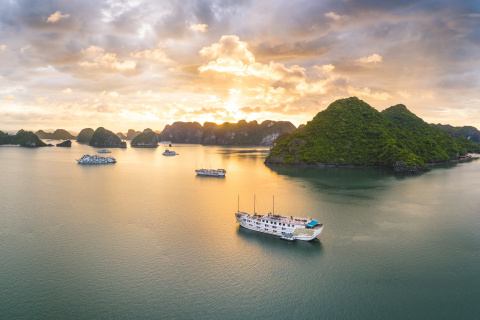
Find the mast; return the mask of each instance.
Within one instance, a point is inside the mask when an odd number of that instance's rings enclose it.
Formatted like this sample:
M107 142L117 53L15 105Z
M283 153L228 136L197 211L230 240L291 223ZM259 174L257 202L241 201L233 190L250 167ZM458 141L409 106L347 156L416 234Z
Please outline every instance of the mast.
M253 210L254 214L256 213L255 210L255 193L254 195L254 212Z
M273 216L274 214L274 194L273 196Z
M238 214L240 212L239 209L239 194L238 196L237 209Z

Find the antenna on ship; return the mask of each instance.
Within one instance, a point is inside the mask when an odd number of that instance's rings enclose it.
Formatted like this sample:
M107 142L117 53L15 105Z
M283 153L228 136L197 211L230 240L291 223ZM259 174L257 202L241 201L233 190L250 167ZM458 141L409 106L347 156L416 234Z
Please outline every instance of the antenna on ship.
M273 196L273 216L274 214L274 194Z
M239 210L239 194L238 196L238 200L237 204L238 208L237 207L237 212L241 212Z
M256 214L255 209L255 193L254 195L254 212L253 210L254 214Z

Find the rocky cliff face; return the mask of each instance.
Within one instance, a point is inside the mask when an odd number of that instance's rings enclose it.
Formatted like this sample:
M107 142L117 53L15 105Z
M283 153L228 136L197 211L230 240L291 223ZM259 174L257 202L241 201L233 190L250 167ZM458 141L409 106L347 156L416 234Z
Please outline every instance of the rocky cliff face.
M103 128L104 127L100 127L95 130L95 131L89 143L90 146L97 147L111 147L109 148L116 147L121 147L121 141L119 137L117 135L110 131Z
M145 129L142 133L136 136L131 142L131 146L133 147L150 148L154 148L158 147L157 134L150 129Z
M159 141L171 141L175 143L188 143L208 145L272 145L273 141L281 134L285 132L294 132L295 126L289 122L264 121L261 125L255 121L247 122L243 120L236 123L224 123L220 125L213 123L206 122L203 126L197 122L190 123L180 122L175 122L174 124L166 126L162 133L159 134Z

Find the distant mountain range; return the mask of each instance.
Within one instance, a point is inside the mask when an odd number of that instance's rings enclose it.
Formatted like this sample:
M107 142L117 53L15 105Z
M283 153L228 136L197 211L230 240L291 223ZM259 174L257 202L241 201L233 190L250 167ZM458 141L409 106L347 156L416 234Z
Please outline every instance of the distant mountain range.
M396 105L380 112L373 108L363 101L355 97L335 101L325 110L319 113L303 127L298 129L290 135L282 135L275 141L275 145L266 159L267 164L361 166L380 166L393 168L396 173L414 173L427 170L426 163L441 162L459 158L469 152L480 152L479 145L465 138L462 134L456 135L449 131L436 125L428 124L412 113L403 105Z
M48 139L61 140L76 139L76 137L67 131L63 129L58 129L53 133L49 133L42 130L37 131L35 134L41 139Z
M255 121L248 122L242 120L237 123L224 123L219 125L211 122L206 122L203 126L197 122L176 122L171 125L167 125L163 131L158 135L159 141L170 141L173 143L187 143L209 145L262 145L266 146L271 145L276 138L283 133L288 132L293 132L296 128L291 122L285 121L272 121L268 120L259 124Z

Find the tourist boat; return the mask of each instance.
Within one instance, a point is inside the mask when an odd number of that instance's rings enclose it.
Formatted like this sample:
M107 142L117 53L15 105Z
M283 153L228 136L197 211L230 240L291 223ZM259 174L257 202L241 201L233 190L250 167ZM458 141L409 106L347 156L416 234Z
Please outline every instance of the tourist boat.
M282 216L271 213L264 215L256 214L250 214L243 212L237 212L235 215L237 222L244 228L277 236L281 237L281 239L292 241L297 240L309 241L318 237L321 233L323 229L323 224L313 220L304 218Z
M75 160L80 164L109 164L116 163L116 159L112 157L103 157L96 155L92 156L88 155L85 155L81 158Z
M194 171L200 176L210 176L221 177L225 177L226 173L226 170L222 169L199 169Z
M236 219L240 226L252 230L277 236L284 240L292 241L297 240L310 241L316 239L321 233L323 229L323 224L315 220L290 216L275 215L274 213L269 213L265 215L257 214L258 213L250 214L245 212L241 212L238 210L235 214Z
M111 153L111 151L107 149L101 149L97 151L99 152L97 153Z
M171 151L167 149L168 150L164 150L166 151L162 153L162 155L167 156L171 156L180 155L178 154L174 151Z

